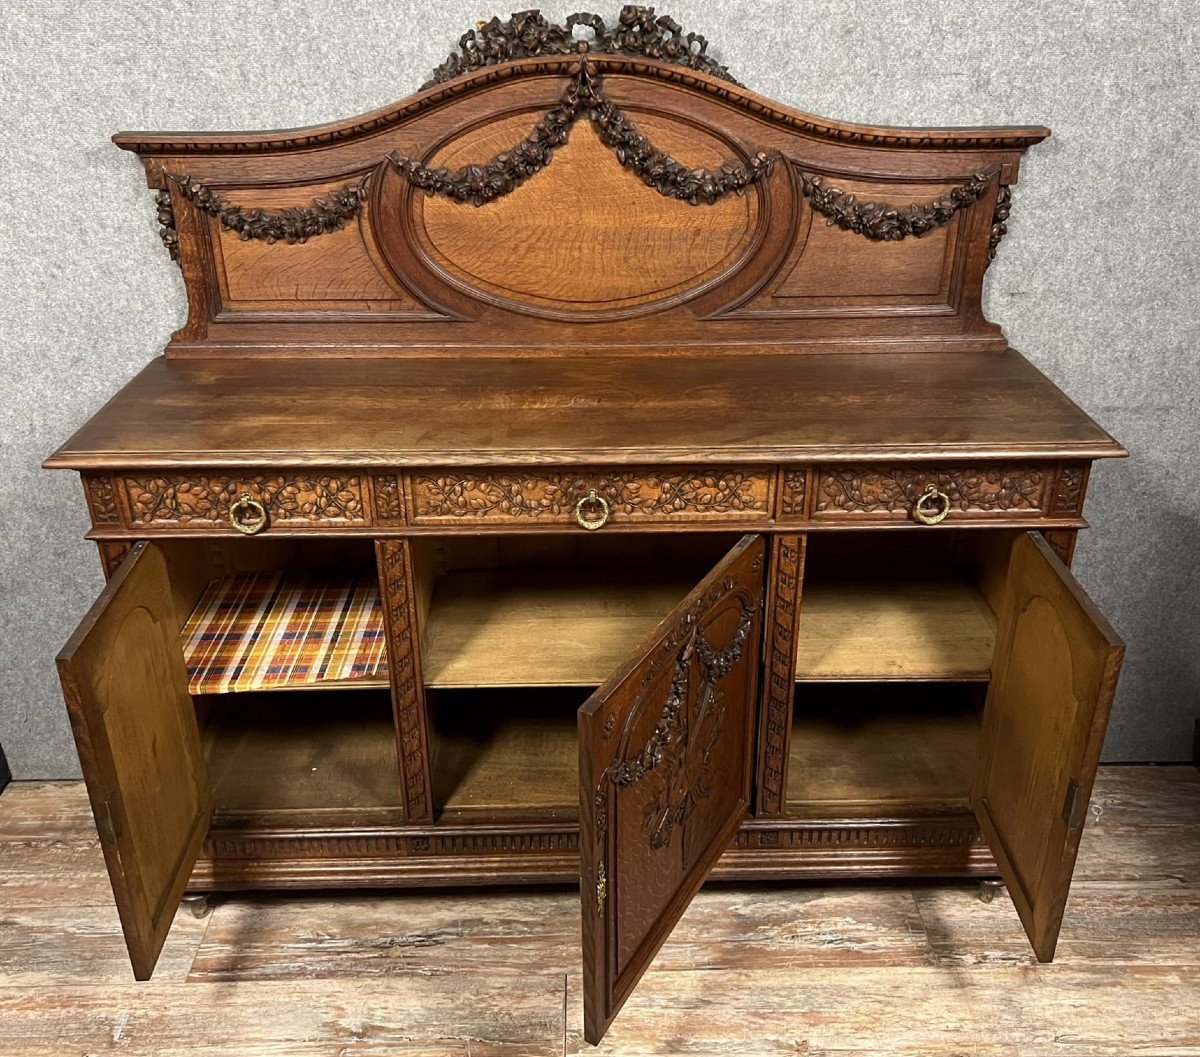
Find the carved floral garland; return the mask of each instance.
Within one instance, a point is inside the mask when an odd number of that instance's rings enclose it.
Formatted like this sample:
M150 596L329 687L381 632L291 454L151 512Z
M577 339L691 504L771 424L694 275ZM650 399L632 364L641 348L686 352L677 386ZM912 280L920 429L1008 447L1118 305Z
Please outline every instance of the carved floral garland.
M431 195L480 206L507 194L549 164L554 151L566 142L574 122L586 117L596 128L602 143L614 150L619 162L660 195L694 204L713 204L729 194L738 194L765 177L780 154L758 151L747 164L730 161L715 170L689 168L651 143L620 108L604 97L585 56L557 106L545 114L522 141L486 162L456 169L434 168L412 158L391 153L385 161L417 188ZM185 176L166 173L170 188L244 240L296 243L340 229L360 213L367 194L369 176L317 199L309 209L290 208L276 212L233 205L217 192ZM860 202L856 196L825 185L822 177L796 169L802 195L830 224L876 241L895 241L924 235L948 223L957 212L978 200L989 187L990 177L979 173L932 203L895 207L884 203ZM170 195L160 191L156 199L162 240L175 260L179 254ZM1003 231L1009 199L1003 195L997 204L990 250L993 255Z

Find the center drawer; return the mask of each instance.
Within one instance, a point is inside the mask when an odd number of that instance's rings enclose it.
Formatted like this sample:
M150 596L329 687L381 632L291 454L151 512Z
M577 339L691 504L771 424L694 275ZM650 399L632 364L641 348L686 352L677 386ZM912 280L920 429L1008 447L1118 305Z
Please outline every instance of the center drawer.
M770 522L774 503L774 475L768 467L736 468L682 467L665 470L642 468L578 468L548 471L511 469L480 472L445 469L410 472L407 476L408 523L414 525L522 525L575 526L590 530L610 526L697 522L709 525L752 526Z

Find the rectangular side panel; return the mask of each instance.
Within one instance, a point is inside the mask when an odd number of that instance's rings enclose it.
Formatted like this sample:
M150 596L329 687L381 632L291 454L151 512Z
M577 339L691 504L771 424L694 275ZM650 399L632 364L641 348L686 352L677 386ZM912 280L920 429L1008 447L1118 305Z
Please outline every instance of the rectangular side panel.
M1014 542L1000 621L971 802L1039 960L1052 960L1067 899L1086 808L1094 780L1124 650L1123 644L1044 539L1036 533L1023 533Z
M589 1042L597 1043L748 814L751 786L766 546L762 536L746 536L652 634L634 656L580 710L581 887L585 992L585 1034Z
M184 664L165 557L155 545L142 543L118 567L107 586L56 660L101 843L135 976L146 980L151 974L210 824L210 795L193 703L187 692Z

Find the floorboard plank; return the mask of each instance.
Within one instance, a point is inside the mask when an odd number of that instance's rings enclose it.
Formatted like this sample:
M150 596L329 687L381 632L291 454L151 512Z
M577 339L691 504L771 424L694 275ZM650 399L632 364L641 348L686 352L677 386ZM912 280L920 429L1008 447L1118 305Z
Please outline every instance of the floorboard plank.
M1079 882L1072 886L1054 963L1068 967L1132 965L1182 966L1200 968L1200 886L1166 887L1124 882ZM1036 958L1010 900L1000 895L990 903L980 902L974 885L927 885L913 891L937 964L962 966L988 964L1036 965Z
M0 907L77 907L101 905L112 902L113 896L99 843L94 834L89 840L70 836L62 840L51 836L0 841Z
M309 981L191 984L6 988L0 991L0 1051L7 1057L56 1057L60 1055L119 1053L124 1057L352 1057L386 1057L452 1055L479 1057L559 1057L563 1046L563 977L537 974L497 981L479 974L434 978L408 977L402 986L382 981Z
M6 904L0 912L0 989L10 986L89 984L121 985L133 983L132 971L116 908L110 901L107 905L86 907L11 907ZM208 924L208 919L197 919L186 905L179 908L154 971L155 982L186 981Z
M37 782L31 781L16 781L5 788L0 798L0 842L51 837L57 839L93 839L96 833L90 805L84 783L76 781Z
M581 984L575 975L569 979L567 1054L631 1057L664 1053L718 1055L806 1054L812 1057L997 1057L1198 1057L1200 1053L1200 970L1151 967L1076 970L1052 965L1033 968L990 965L979 967L807 969L762 973L751 970L722 973L657 973L645 977L599 1047L592 1049L583 1042Z
M387 975L416 971L429 974L482 970L518 974L530 971L577 972L580 959L579 900L574 891L519 893L388 894L243 898L218 904L189 978L193 981ZM912 893L902 887L832 888L714 885L702 891L669 938L650 971L823 966L932 964L933 958Z

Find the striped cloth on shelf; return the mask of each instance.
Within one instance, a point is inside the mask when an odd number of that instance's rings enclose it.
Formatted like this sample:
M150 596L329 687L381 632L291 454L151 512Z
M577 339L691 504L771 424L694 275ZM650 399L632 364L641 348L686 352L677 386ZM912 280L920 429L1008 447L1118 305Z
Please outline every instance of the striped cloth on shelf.
M370 678L385 679L388 671L381 605L377 582L369 577L332 579L293 573L251 573L211 582L181 632L191 694L240 692Z

